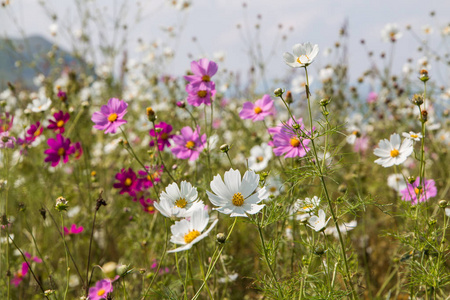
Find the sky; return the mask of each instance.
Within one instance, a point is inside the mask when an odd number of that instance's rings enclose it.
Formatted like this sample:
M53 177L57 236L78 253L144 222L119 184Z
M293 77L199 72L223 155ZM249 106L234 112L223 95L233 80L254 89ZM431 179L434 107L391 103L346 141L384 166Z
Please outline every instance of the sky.
M81 28L81 19L78 14L76 3L81 3L97 16L99 26L90 26L89 36L100 44L104 35L107 41L113 40L114 19L128 26L125 47L130 58L140 59L136 50L138 38L149 43L157 39L173 49L175 56L165 72L180 76L185 73L192 58L208 57L212 59L215 53L224 52L225 59L218 67L241 72L245 74L249 66L249 51L259 43L263 56L254 58L257 63L263 63L271 79L291 71L281 57L285 51L291 52L293 44L307 42L319 45L321 52L312 67L316 72L336 58L331 55L324 58L325 48L333 48L339 36L339 30L346 21L348 33L348 56L352 81L357 79L370 65L366 52L360 41L364 38L368 50L372 50L377 61L381 52L391 53L391 45L382 41L380 32L387 23L397 23L404 36L395 45L393 71L399 73L407 58L411 58L415 61L424 55L417 52L420 40L428 39L438 52L450 48L449 35L445 45L441 41L441 29L450 22L450 0L420 0L335 0L297 1L250 0L245 2L230 0L192 0L189 9L180 11L167 0L141 1L127 0L8 0L9 4L0 9L0 35L14 37L39 34L58 44L69 51L72 45L66 32L75 32ZM49 28L52 23L58 23L58 33L53 37ZM426 36L421 28L429 24L435 31ZM175 38L169 38L168 28L177 33ZM417 37L405 29L410 24ZM448 84L448 75L443 75L442 80ZM94 62L99 63L102 58L96 57ZM431 10L436 13L435 17L430 17ZM51 19L51 15L57 16L56 22ZM254 29L257 23L260 30Z

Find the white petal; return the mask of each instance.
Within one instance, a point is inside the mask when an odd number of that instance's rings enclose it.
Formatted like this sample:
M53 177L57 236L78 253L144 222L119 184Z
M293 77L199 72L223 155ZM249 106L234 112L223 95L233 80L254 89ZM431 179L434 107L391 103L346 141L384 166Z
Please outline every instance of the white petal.
M242 180L241 188L240 190L242 194L243 197L246 198L254 192L257 187L259 183L259 175L257 174L253 171L246 171Z

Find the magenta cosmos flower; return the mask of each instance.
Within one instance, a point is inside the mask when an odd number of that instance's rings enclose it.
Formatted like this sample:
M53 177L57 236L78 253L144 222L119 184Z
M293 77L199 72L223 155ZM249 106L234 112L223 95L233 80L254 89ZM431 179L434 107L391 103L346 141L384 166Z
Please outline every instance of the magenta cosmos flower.
M191 83L200 82L204 82L206 83L211 82L211 77L216 74L217 70L218 70L218 66L216 63L205 58L203 58L198 61L192 61L191 64L191 70L194 75L184 76L184 79Z
M161 181L161 176L163 172L163 167L162 165L160 166L155 166L149 167L147 166L145 167L147 171L141 170L138 171L138 172L140 183L144 189L147 189L151 187Z
M1 132L0 135L0 148L8 148L12 149L15 147L16 139L16 138L9 135L9 132Z
M50 123L47 128L52 130L55 132L64 133L65 129L64 127L67 122L70 118L70 114L69 113L65 113L62 111L58 111L60 112L57 112L53 115L54 119L55 120L49 120L49 124Z
M153 137L156 135L159 152L163 150L165 146L170 147L171 145L169 141L169 139L173 137L174 136L169 133L172 131L172 126L164 122L160 122L160 123L155 125L155 128L150 130L149 134ZM150 142L150 146L152 147L156 144L153 138Z
M31 143L36 140L36 138L40 136L41 135L43 131L43 127L41 127L41 125L39 121L34 124L31 124L29 129L27 130L25 138L28 143Z
M119 189L121 189L119 193L122 194L127 193L132 196L133 196L137 193L136 192L140 191L140 182L132 168L127 169L129 170L122 169L121 172L117 173L115 177L119 182L115 183L114 183L113 187Z
M102 105L100 112L94 112L94 113L91 119L96 125L92 126L96 129L105 130L105 134L110 133L115 133L120 125L127 123L127 121L123 120L123 116L127 113L127 108L128 104L124 101L116 98L110 98L107 105Z
M105 279L98 281L95 286L96 287L91 287L89 290L89 300L92 300L107 299L108 294L112 292L113 288L111 280Z
M47 156L44 161L47 162L51 162L51 166L54 167L58 165L61 159L63 160L63 163L67 163L70 155L75 152L75 147L71 143L70 139L65 139L61 134L57 134L56 139L48 138L47 144L51 147L43 152L48 155Z
M431 179L429 180L424 179L422 190L418 189L422 182L418 176L413 184L408 183L406 188L400 191L402 195L402 200L406 201L410 201L413 206L419 202L424 202L437 195L437 189L435 185L435 181ZM420 194L419 200L416 198Z
M200 135L200 128L198 125L196 130L194 132L189 126L183 127L180 131L181 134L173 137L175 145L172 149L172 153L178 158L183 159L188 159L192 161L196 160L199 156L206 144L206 134Z
M309 139L299 138L297 133L293 130L293 120L290 118L286 125L281 125L277 127L269 129L269 133L273 134L273 141L271 144L274 148L273 150L275 155L278 156L285 154L285 158L300 157L304 157L309 150L310 150L307 146L310 141ZM305 129L304 125L301 118L296 121L300 125L300 129L304 131Z
M188 94L186 101L191 105L196 106L200 106L201 104L210 105L214 96L216 92L214 82L204 83L206 82L195 82L186 86L186 91Z
M63 228L66 235L73 235L80 234L84 230L83 226L77 226L76 224L72 224L69 230L67 227L65 227Z
M274 101L270 97L270 96L266 94L262 98L257 100L254 104L251 102L246 102L243 104L243 108L239 114L242 119L250 119L254 122L264 120L264 118L270 115L274 115L275 111L274 106Z
M23 280L25 276L26 275L27 275L29 269L29 265L28 262L23 262L21 266L21 270L20 270L17 272L15 274L12 280L11 279L11 283L17 287ZM32 260L33 261L38 263L42 263L42 260L38 257L32 257L30 253L26 252L24 252L24 254L27 258Z

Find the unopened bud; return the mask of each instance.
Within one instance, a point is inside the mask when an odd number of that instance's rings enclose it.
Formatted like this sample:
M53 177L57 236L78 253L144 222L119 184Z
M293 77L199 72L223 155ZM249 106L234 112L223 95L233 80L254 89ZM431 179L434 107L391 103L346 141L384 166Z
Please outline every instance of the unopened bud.
M286 94L286 100L285 98L286 103L290 104L293 103L293 99L292 94L290 91L287 91Z
M225 243L226 239L226 237L224 233L218 233L216 236L217 242L221 244Z
M407 181L411 184L413 184L415 182L416 178L415 176L409 176L407 179Z
M427 122L428 118L428 112L425 110L424 109L421 113L422 117L422 122Z
M185 108L186 105L184 101L178 101L176 104L177 106L181 108Z
M448 204L449 203L445 200L440 200L438 203L440 208L446 208Z
M64 197L61 196L57 198L56 201L55 209L59 211L59 212L66 211L68 207L69 207L68 202Z
M424 99L422 95L418 94L414 94L411 100L411 102L415 105L421 106L419 105L423 104Z
M321 99L319 103L320 103L321 106L325 107L332 101L328 98L323 98L325 99Z
M283 94L283 90L280 88L278 88L274 90L274 95L277 97L281 97Z
M421 71L420 69L420 74L419 79L424 82L427 82L429 80L428 71L426 69L422 69Z
M146 113L149 121L153 122L156 118L155 112L154 111L151 107L147 107L146 109Z
M226 153L228 152L230 148L228 144L224 144L220 146L220 151L224 152L222 153Z

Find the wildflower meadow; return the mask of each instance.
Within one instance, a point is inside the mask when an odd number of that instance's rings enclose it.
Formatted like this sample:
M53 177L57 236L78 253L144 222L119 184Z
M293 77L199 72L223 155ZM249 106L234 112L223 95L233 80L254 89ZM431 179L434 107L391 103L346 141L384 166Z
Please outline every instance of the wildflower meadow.
M127 36L132 28L120 20L128 5L124 0L115 18L92 6L96 1L74 1L82 26L75 31L44 1L39 1L52 23L50 34L67 41L64 47L54 41L43 53L36 46L31 57L24 55L31 45L5 38L4 48L14 71L0 73L5 79L0 86L0 299L354 299L450 299L450 221L450 116L450 21L447 13L421 11L423 24L388 23L378 28L377 39L360 39L350 52L348 27L329 28L335 39L326 46L288 30L295 43L286 42L287 37L281 34L268 57L282 72L278 74L268 69L261 48L267 48L261 26L238 25L235 34L250 33L242 38L250 68L244 72L229 68L224 53L183 53L182 31L167 30L162 38L137 41L138 55L129 53ZM186 0L163 3L182 19L196 3ZM355 77L348 59L354 52L363 53L365 71ZM16 26L14 10L20 1L2 1L1 8ZM173 72L167 71L175 56L186 55L190 61ZM397 49L408 35L416 39L408 45L411 53L400 54ZM112 40L106 30L97 37L87 28L111 28ZM243 5L242 10L257 21L264 18ZM181 44L176 52L168 45L174 40ZM380 47L381 53L370 49Z

